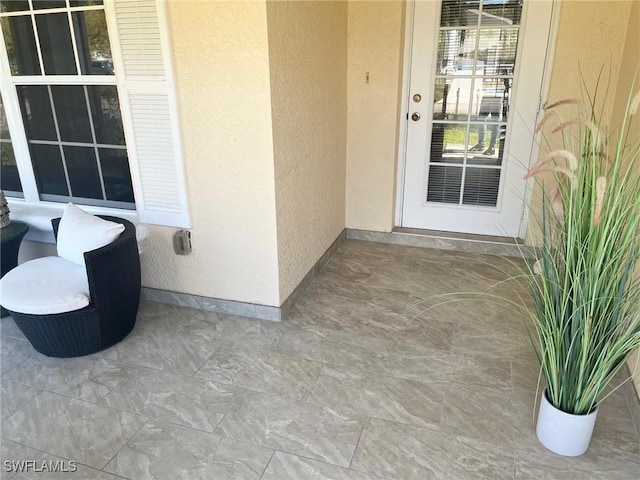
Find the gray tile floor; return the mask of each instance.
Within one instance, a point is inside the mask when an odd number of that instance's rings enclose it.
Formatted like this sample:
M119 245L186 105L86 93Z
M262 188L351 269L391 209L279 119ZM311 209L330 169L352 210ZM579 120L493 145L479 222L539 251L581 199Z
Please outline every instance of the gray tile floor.
M143 303L135 330L121 343L101 353L77 359L52 359L35 352L10 319L2 319L2 478L25 479L264 479L325 479L348 480L399 479L640 479L640 438L631 418L629 384L617 391L601 409L590 451L580 458L566 459L547 452L536 440L532 415L538 373L522 321L504 308L475 300L442 304L444 293L478 291L500 282L513 268L502 258L346 240L281 324L152 303ZM39 466L60 461L77 461L77 473L6 472L5 461L37 460ZM495 287L502 294L517 296L513 284Z

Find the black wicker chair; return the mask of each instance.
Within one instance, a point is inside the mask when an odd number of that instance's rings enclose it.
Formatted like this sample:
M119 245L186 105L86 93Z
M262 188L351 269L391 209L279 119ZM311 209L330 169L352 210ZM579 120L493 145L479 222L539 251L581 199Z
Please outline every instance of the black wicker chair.
M27 314L10 311L12 318L36 350L45 355L55 357L74 357L86 355L106 349L125 338L134 327L139 305L141 285L141 276L139 255L135 232L135 226L129 221L119 218L101 215L103 219L123 224L126 228L115 241L103 247L84 253L88 279L90 298L90 304L82 309L59 314L41 315ZM56 240L60 218L52 220Z

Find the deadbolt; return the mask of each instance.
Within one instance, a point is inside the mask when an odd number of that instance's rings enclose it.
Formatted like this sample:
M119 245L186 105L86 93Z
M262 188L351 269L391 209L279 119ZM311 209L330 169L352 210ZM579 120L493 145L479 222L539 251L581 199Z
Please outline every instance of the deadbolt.
M420 102L422 97L421 96L420 94L414 94L413 96L413 100L415 103L419 103Z
M412 120L414 121L418 121L421 117L421 116L418 112L414 112L411 116Z

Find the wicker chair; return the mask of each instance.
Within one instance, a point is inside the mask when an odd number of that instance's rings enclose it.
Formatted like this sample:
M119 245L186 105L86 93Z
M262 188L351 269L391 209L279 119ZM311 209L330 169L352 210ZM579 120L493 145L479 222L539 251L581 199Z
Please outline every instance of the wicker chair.
M139 305L141 285L141 276L139 255L134 226L131 222L120 218L101 215L103 219L123 224L126 228L115 241L103 247L84 253L89 287L90 299L89 305L82 309L63 313L44 315L27 314L9 311L15 322L36 350L45 355L55 357L74 357L86 355L106 349L125 338L134 327ZM53 229L57 239L58 227L60 219L52 219Z

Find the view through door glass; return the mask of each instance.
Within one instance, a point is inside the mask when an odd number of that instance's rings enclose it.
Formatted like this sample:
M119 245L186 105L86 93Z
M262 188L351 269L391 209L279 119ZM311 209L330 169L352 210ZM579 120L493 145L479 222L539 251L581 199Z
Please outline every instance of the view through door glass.
M505 138L509 127L510 95L513 83L523 1L487 0L443 0L438 34L432 133L426 198L427 202L490 207L496 207L502 174Z

